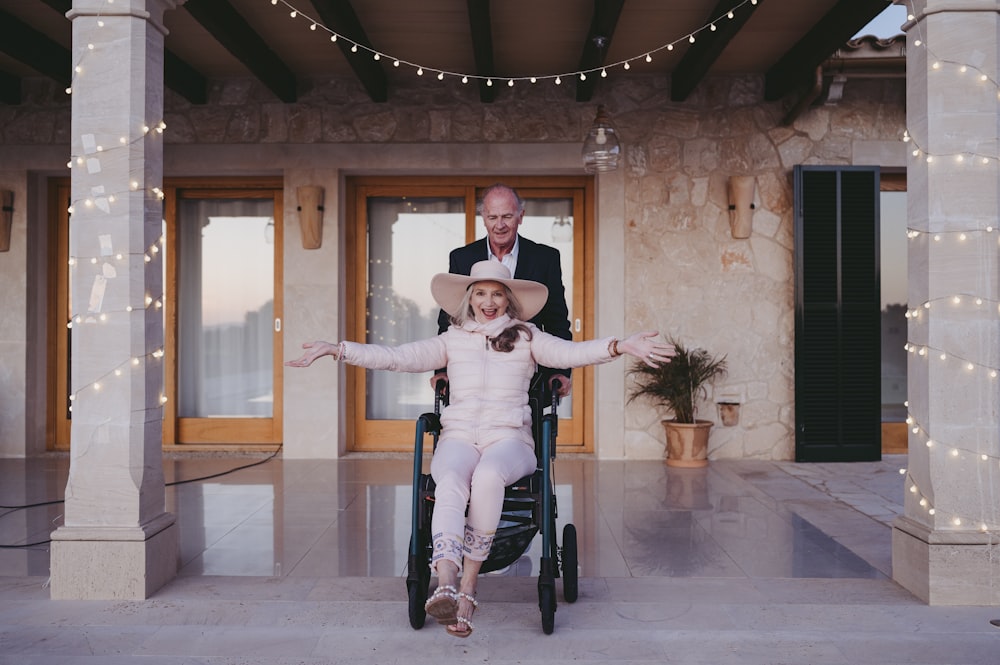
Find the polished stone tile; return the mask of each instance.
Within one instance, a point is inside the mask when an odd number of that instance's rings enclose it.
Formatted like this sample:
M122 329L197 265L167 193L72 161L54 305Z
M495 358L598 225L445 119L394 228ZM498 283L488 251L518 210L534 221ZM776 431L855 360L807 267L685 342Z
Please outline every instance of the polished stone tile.
M469 658L492 664L593 662L716 665L902 665L968 665L1000 662L1000 630L987 623L1000 612L978 607L927 607L891 580L890 520L901 510L903 487L896 459L862 465L803 465L746 460L714 462L703 470L673 470L658 462L597 461L567 455L555 461L560 527L572 522L579 532L580 592L577 603L565 604L559 580L555 634L541 633L537 596L540 537L509 569L482 576L475 634L468 640L449 639L435 623L415 632L408 625L404 577L410 525L410 462L403 456L332 461L275 460L217 477L168 487L167 507L178 517L182 574L147 601L52 601L47 598L48 546L0 550L0 664L236 663L276 665L333 663L426 664ZM35 462L0 460L0 504L13 506L62 496L68 458L55 456ZM61 520L61 505L0 513L0 544L47 537ZM168 458L164 465L170 482L223 473L254 459L191 455Z
M675 469L658 462L595 461L564 456L555 463L559 538L564 524L574 523L579 537L579 571L582 576L625 577L690 576L713 577L872 577L885 574L892 555L886 528L869 519L859 520L863 507L874 507L882 514L901 504L901 484L893 462L858 467L859 478L841 473L839 465L801 465L747 461L719 462L702 469ZM412 463L406 456L311 461L174 455L165 460L167 508L177 516L180 539L179 572L184 576L403 576L409 539ZM8 505L61 495L54 485L66 480L68 456L53 456L37 462L3 460L0 465L3 476L23 479L3 486ZM61 519L62 505L15 511L0 521L0 538L9 543L45 540ZM0 550L0 572L22 575L47 575L47 549ZM501 572L506 576L537 575L542 537L536 537L519 565ZM868 481L877 487L866 496L863 490ZM827 491L839 493L843 500L832 501Z

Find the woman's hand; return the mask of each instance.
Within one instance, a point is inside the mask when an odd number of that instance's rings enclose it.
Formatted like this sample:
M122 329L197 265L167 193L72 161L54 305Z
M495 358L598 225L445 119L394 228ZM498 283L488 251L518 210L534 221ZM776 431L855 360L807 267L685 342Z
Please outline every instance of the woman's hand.
M635 333L618 344L619 350L641 360L651 367L656 367L659 363L669 362L676 353L674 346L654 339L659 336L659 332L653 331Z
M326 355L330 355L337 359L339 350L339 344L335 344L323 341L305 342L302 346L305 351L299 358L284 362L285 366L294 367L308 367L317 359Z

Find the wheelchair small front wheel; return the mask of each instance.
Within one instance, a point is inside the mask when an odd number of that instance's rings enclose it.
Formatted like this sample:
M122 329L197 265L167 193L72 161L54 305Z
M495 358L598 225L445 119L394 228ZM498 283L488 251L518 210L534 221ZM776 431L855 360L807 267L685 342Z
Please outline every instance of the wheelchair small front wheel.
M556 600L554 587L549 585L541 585L538 587L539 595L539 604L542 616L542 626L544 634L552 634L554 627L554 619L556 608Z
M575 602L578 597L578 555L577 532L573 523L564 525L561 555L561 570L563 581L564 598L569 603Z

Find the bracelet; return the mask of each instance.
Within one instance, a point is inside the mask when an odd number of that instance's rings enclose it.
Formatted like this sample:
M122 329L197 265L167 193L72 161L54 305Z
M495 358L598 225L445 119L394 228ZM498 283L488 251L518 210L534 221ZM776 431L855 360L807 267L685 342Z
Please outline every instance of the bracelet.
M346 350L345 342L341 341L338 345L338 354L336 359L338 362L342 361Z
M621 353L618 348L618 339L614 337L609 345L609 354L613 357L620 357Z

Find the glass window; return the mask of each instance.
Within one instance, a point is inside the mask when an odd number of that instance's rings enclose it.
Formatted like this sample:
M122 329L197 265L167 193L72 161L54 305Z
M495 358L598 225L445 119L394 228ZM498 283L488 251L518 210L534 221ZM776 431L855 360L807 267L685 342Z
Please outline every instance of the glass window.
M432 337L437 334L439 309L432 297L428 286L433 275L447 270L450 250L465 244L465 198L368 197L368 285L366 316L366 339L368 343L395 346L405 342ZM428 373L402 373L366 370L366 418L378 420L413 420L426 411L431 398Z
M178 416L186 418L225 417L272 417L273 406L274 203L272 199L183 199L179 201L178 256Z
M881 324L881 370L882 422L904 422L908 413L905 404L907 397L907 354L904 348L907 341L907 280L906 191L882 191L880 203L880 240Z

